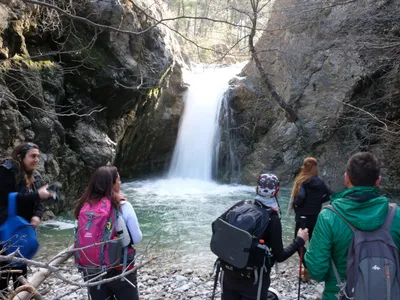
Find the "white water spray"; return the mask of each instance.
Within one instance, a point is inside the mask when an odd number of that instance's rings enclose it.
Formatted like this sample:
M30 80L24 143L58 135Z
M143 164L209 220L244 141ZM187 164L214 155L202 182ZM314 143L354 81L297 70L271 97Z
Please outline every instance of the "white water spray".
M212 177L212 168L213 156L215 148L215 136L218 129L218 117L223 97L225 92L228 88L228 81L241 71L244 64L239 64L233 66L222 68L209 68L205 70L197 70L189 75L186 79L190 84L185 104L185 108L179 129L178 137L173 156L168 178L184 178L211 181Z

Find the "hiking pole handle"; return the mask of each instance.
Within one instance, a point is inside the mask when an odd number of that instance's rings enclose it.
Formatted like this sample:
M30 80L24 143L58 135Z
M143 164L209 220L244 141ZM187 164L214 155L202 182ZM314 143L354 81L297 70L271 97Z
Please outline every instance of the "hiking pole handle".
M307 217L305 216L300 216L300 228L304 230L306 227L307 229Z
M258 244L257 247L265 250L269 250L268 246L264 244Z

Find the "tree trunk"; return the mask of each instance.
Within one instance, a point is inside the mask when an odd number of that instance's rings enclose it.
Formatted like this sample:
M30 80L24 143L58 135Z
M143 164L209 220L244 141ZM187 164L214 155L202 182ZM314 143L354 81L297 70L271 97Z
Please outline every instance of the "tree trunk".
M286 113L286 117L289 122L294 123L298 120L298 116L291 106L279 95L275 88L270 81L267 74L264 69L258 57L254 44L254 38L256 33L258 6L253 6L253 10L252 27L251 32L249 36L249 47L251 54L252 58L254 61L257 69L266 88L270 91L272 98L277 102L280 107L284 109Z
M197 19L198 7L198 1L196 1L195 6L195 16L194 23L193 34L196 35L197 20L196 17Z

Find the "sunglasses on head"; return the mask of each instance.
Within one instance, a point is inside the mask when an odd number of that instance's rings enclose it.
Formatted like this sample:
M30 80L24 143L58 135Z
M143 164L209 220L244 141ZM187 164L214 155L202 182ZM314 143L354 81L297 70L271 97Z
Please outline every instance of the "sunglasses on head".
M38 146L36 144L29 142L30 143L26 143L22 148L21 146L21 153L26 154L29 150L34 149L38 149Z
M278 185L277 184L275 181L271 181L267 180L269 181L261 181L259 185L261 186L259 187L272 189L274 188Z

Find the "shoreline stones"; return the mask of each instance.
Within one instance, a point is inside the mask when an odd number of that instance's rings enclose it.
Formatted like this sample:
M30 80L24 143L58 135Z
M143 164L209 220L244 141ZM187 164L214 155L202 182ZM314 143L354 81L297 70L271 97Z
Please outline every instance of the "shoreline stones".
M138 271L138 287L140 296L140 300L160 300L164 299L179 300L203 300L210 299L212 294L214 282L214 274L212 274L212 264L207 272L206 266L200 266L196 269L193 264L190 268L178 267L172 264L157 262L157 261L145 266ZM293 300L297 299L298 280L298 268L293 261L289 261L279 264L278 273L274 267L271 271L271 287L278 291L281 295L281 300ZM54 275L52 275L37 289L47 300L58 299L73 300L71 299L88 300L87 289L72 286L63 282ZM311 280L310 282L301 284L301 299L320 300L324 285ZM81 275L74 266L74 262L70 259L66 264L60 267L63 276L69 280L76 282L83 282ZM220 299L221 293L220 284L218 283L215 296L215 299ZM38 269L33 267L29 277ZM70 291L70 293L60 298L60 296L65 294Z

